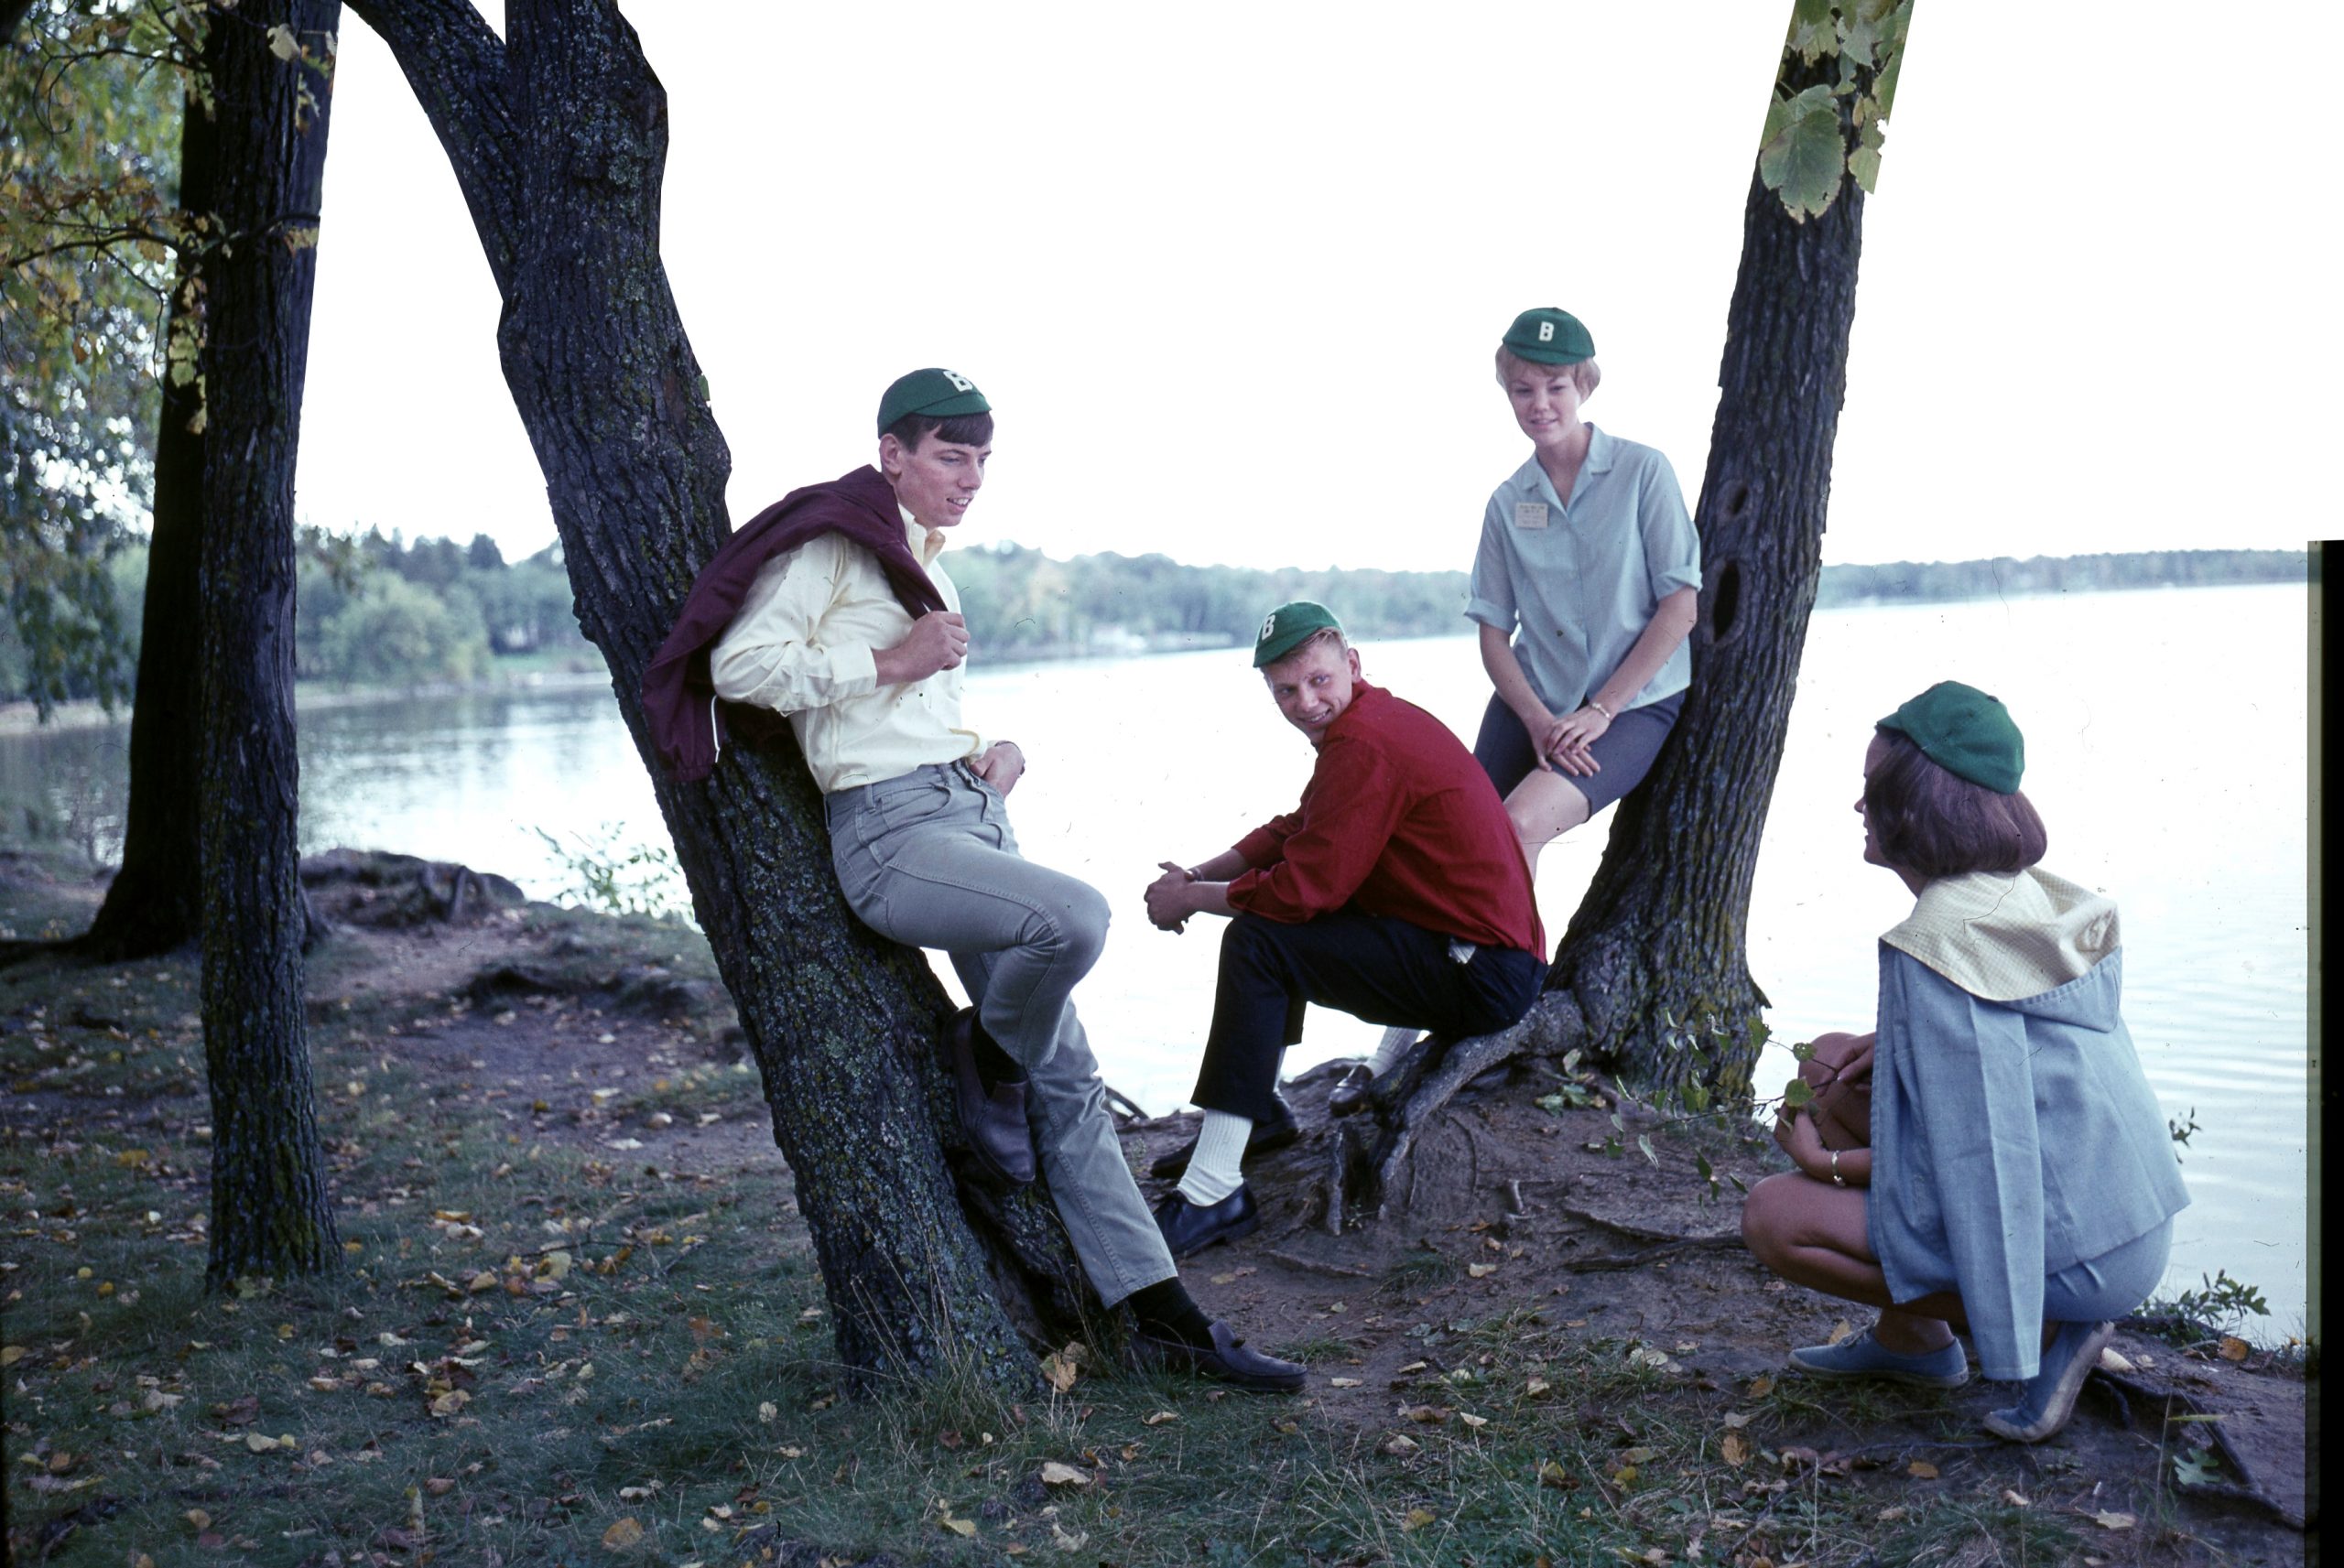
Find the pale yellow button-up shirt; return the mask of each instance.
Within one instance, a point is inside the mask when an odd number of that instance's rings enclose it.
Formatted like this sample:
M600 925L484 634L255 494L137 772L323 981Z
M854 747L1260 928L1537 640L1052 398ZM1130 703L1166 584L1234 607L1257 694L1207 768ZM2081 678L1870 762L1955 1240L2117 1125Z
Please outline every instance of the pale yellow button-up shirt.
M962 670L941 670L919 682L882 687L876 677L874 652L902 643L913 625L874 556L841 535L828 532L776 557L759 570L736 616L711 650L711 670L715 691L725 700L769 708L787 716L817 785L824 794L895 778L921 766L973 758L985 749L982 736L960 720ZM926 530L906 511L906 540L951 612L960 609L956 587L937 561L947 542L945 532Z

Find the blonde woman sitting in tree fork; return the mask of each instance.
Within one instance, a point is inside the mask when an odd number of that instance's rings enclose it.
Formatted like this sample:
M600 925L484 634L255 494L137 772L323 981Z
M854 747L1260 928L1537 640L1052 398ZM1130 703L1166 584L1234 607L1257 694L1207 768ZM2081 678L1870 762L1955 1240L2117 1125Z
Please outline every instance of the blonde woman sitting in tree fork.
M2169 1254L2172 1217L2188 1203L2166 1126L2120 1015L2122 962L2116 909L2110 900L2035 869L2047 843L2042 821L2019 788L2024 758L2021 734L2000 701L1961 683L1943 682L1882 719L1863 762L1864 859L1895 872L1918 898L1913 914L1882 938L1877 1034L1819 1038L1814 1057L1855 1068L1870 1055L1870 1147L1858 1146L1821 1099L1780 1117L1775 1136L1799 1170L1761 1182L1746 1201L1742 1228L1752 1252L1785 1279L1882 1309L1874 1326L1835 1344L1793 1350L1790 1364L1814 1377L1881 1379L1953 1389L1970 1375L1954 1328L1966 1327L1987 1378L2024 1382L2018 1403L1984 1418L1990 1431L2013 1441L2036 1443L2061 1430L2118 1317L2137 1306L2160 1281Z
M1534 879L1543 848L1627 794L1646 775L1677 718L1692 670L1687 638L1697 619L1700 546L1671 465L1659 450L1615 437L1581 418L1581 407L1601 382L1591 334L1574 315L1545 307L1518 315L1495 351L1496 377L1533 454L1491 496L1485 507L1466 612L1478 625L1481 660L1494 687L1472 752L1501 795ZM1348 1071L1330 1097L1329 1109L1340 1117L1365 1107L1373 1082L1417 1036L1398 1027L1388 1032L1369 1061Z

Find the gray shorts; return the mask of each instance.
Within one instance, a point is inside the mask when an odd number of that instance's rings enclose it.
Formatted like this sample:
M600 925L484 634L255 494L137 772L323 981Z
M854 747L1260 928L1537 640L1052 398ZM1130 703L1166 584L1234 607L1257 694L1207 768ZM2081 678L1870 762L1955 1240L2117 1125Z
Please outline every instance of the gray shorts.
M1588 801L1590 816L1622 797L1644 778L1680 712L1685 694L1680 691L1653 703L1623 711L1590 748L1600 770L1588 776L1564 775ZM1486 708L1473 753L1503 799L1538 766L1535 748L1522 722L1494 694Z

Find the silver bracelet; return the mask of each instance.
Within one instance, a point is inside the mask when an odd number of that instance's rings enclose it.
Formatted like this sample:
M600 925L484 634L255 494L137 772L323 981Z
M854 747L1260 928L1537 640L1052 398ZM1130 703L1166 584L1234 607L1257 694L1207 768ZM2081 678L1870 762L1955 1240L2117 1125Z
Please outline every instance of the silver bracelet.
M1589 697L1586 704L1610 722L1615 720L1615 715L1597 699Z

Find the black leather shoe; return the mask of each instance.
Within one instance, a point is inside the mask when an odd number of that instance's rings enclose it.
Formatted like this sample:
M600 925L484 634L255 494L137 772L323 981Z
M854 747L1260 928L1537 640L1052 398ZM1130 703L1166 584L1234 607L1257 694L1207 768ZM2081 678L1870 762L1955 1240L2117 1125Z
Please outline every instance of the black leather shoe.
M1361 1063L1348 1068L1331 1090L1327 1103L1329 1115L1338 1119L1353 1115L1369 1107L1374 1075L1366 1064Z
M1289 1146L1298 1139L1301 1129L1290 1105L1280 1096L1274 1096L1277 1114L1273 1119L1255 1123L1251 1130L1242 1161ZM1182 1145L1158 1157L1149 1167L1150 1175L1158 1180L1175 1180L1184 1173L1194 1153L1197 1139L1193 1136Z
M1155 1209L1155 1217L1170 1252L1177 1260L1218 1242L1232 1241L1251 1233L1259 1226L1258 1210L1249 1188L1243 1184L1217 1204L1198 1206L1176 1190Z
M973 1162L983 1175L1002 1186L1017 1187L1032 1184L1036 1175L1035 1153L1026 1116L1026 1085L1022 1074L1016 1080L998 1082L988 1093L975 1066L974 1009L963 1009L954 1019L947 1035L954 1083L955 1101L964 1140Z
M1140 1333L1137 1340L1167 1366L1226 1382L1247 1391L1292 1392L1302 1389L1307 1374L1305 1366L1253 1350L1222 1320L1210 1325L1211 1346L1200 1347L1177 1339Z

